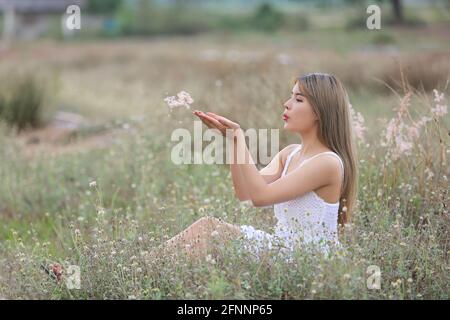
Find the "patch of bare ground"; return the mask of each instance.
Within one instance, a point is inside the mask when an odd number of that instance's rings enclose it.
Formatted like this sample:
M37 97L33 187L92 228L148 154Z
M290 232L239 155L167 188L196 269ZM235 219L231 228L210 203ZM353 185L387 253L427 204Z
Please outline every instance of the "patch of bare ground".
M80 115L64 112L58 112L49 124L44 127L37 129L25 131L17 136L17 143L26 156L32 158L42 154L54 156L71 153L82 153L97 149L109 148L119 136L124 134L124 130L120 129L112 129L92 124Z

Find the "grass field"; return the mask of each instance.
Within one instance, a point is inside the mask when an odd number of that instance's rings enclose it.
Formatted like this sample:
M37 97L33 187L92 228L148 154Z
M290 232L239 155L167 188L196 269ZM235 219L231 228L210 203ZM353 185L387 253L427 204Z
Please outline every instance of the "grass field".
M449 100L450 46L445 33L423 27L420 31L388 30L385 37L360 31L348 32L313 31L299 34L278 33L271 36L249 33L146 40L86 41L64 43L49 41L17 44L1 53L2 86L8 85L9 76L15 73L34 74L46 88L43 119L50 119L59 110L81 115L90 123L62 139L48 142L43 134L37 143L30 143L31 138L46 127L17 134L1 124L0 144L0 296L17 299L67 298L116 299L220 298L331 299L449 299L449 293L449 134L449 116L437 106L447 106ZM237 246L219 248L221 254L211 256L200 266L163 255L149 262L143 258L147 252L203 216L213 216L235 224L249 224L270 232L275 222L272 208L254 208L234 198L228 167L224 165L175 165L170 161L171 133L176 128L193 129L193 116L186 110L169 111L162 99L184 89L192 94L195 108L217 112L237 121L245 128L282 128L282 104L290 92L293 78L310 70L336 74L348 88L353 108L364 117L364 138L358 139L359 183L357 208L352 223L341 240L346 249L329 258L298 252L295 262L254 262ZM72 291L50 279L40 267L53 262L81 267L81 289ZM367 289L368 267L375 265L381 269L381 290ZM297 137L281 133L280 147L298 142ZM402 84L401 65L412 88ZM390 128L395 127L397 137L388 136L388 123L392 118Z

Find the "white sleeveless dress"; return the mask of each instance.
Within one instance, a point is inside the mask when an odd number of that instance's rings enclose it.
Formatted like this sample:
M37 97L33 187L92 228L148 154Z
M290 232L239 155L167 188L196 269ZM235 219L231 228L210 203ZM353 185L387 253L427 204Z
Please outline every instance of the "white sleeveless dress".
M308 248L316 248L325 253L329 253L334 246L340 246L337 233L338 225L338 218L339 202L333 203L326 202L313 191L310 191L299 197L285 202L279 203L274 205L274 211L277 221L274 234L268 233L248 225L241 225L240 229L244 237L244 247L259 257L262 250L278 249L278 252L290 255L296 246L306 244ZM344 177L344 167L342 159L334 152L328 151L316 155L301 162L299 166L319 156L329 155L337 157L340 161L341 165L342 180ZM301 144L289 154L282 172L282 178L286 173L287 169L293 156L301 149Z

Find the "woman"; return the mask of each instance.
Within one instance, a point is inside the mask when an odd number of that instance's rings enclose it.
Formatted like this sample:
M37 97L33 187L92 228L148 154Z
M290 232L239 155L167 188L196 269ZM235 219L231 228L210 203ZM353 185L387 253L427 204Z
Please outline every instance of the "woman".
M322 249L328 250L330 246L338 244L338 228L349 221L356 197L357 171L347 92L341 83L335 76L321 73L310 73L297 78L290 97L284 104L284 127L287 131L299 134L302 143L290 145L279 152L266 167L259 171L255 165L247 148L244 135L238 124L214 113L193 111L208 127L218 129L224 135L230 131L234 153L234 160L230 166L235 193L241 201L250 200L255 207L273 205L277 222L274 235L256 229L250 226L236 226L211 217L201 218L166 243L164 247L171 250L186 249L189 255L197 257L204 256L217 240L221 242L242 237L247 247L259 256L261 252L279 245L283 248L284 252L292 252L297 244L319 244ZM238 156L245 156L246 162L237 163Z

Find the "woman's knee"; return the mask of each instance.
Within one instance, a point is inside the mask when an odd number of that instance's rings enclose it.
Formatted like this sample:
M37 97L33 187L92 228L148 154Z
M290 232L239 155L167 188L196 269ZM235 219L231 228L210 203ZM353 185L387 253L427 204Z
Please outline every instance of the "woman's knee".
M194 225L197 226L201 226L201 227L209 230L212 229L216 228L221 222L220 220L214 217L210 217L209 216L205 217L202 217L195 222Z
M217 218L213 217L202 217L195 222L192 226L191 231L201 237L205 240L209 240L212 238L222 238L226 239L230 238L234 238L240 234L240 229L236 226L225 222Z

